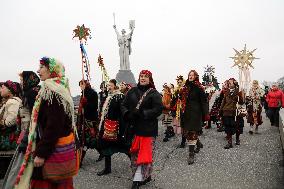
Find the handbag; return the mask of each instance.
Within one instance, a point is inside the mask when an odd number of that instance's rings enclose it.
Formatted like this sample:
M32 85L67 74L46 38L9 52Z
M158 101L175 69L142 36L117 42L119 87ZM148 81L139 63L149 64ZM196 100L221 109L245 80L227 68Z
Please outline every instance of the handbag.
M118 133L119 125L119 121L114 121L109 119L105 119L104 122L104 132L102 138L103 139L107 141L117 141L118 139Z
M237 110L236 108L237 114L237 116L244 117L247 115L247 111L246 106L245 104L241 105L239 103L239 97L238 95Z
M79 170L79 163L80 157L79 159L80 154L76 147L75 141L75 137L73 132L71 132L69 136L59 138L54 151L50 157L46 159L42 170L43 176L44 179L54 181L62 180L66 179L71 178L77 174Z

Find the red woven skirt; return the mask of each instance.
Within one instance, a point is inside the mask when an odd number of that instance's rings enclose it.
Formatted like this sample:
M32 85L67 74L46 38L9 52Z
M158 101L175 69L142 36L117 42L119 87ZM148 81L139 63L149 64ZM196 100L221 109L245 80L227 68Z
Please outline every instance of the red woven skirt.
M73 184L73 178L69 178L71 179L67 179L54 182L51 182L47 180L31 180L30 189L74 189Z

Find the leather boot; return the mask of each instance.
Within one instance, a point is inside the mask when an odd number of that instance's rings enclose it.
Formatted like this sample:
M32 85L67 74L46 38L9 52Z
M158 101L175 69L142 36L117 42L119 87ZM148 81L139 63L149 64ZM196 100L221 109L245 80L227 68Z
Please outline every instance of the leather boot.
M139 188L141 184L139 181L133 181L133 183L131 189L139 189Z
M237 132L236 135L236 143L234 144L239 145L240 145L240 140L239 136L240 138L240 133Z
M224 149L228 149L233 147L232 144L232 135L227 135L228 144L226 145L225 145Z
M195 145L189 145L189 152L188 161L188 165L190 165L194 163L194 155L195 155L194 151Z
M96 174L99 176L106 175L111 173L111 156L105 156L105 168L101 171Z
M199 139L198 138L196 145L196 147L194 151L195 153L199 153L200 149L203 148L203 144L201 143Z
M80 162L80 169L82 167L82 163L86 154L86 150L82 150L82 154Z
M182 138L182 140L180 145L179 148L185 148L186 139L183 135Z

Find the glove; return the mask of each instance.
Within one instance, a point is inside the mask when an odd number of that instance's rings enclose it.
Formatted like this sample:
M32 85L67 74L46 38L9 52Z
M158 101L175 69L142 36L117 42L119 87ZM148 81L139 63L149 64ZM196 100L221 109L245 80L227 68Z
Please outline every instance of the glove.
M140 115L141 117L139 110L135 109L132 111L127 112L125 117L127 121L133 121L139 119Z

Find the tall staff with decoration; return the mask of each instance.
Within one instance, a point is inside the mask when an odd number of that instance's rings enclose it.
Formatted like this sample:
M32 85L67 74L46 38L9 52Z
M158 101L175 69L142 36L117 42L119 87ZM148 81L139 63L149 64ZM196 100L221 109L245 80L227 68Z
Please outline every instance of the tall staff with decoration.
M255 49L252 51L247 50L246 44L244 48L244 49L240 51L234 49L235 53L235 56L233 57L229 57L234 60L234 64L232 67L238 66L239 70L239 84L240 90L246 93L248 92L251 80L250 68L254 68L252 65L252 64L255 59L260 59L255 57L254 57L253 53L257 50Z
M86 45L88 39L91 39L90 30L89 28L86 28L84 24L81 26L77 25L77 26L73 31L74 36L73 37L72 39L79 39L80 44L81 58L81 64L82 78L82 82L85 82L86 79L89 84L91 80L90 73L90 65L89 60L84 44ZM85 124L82 124L81 127L82 127L81 130L81 152L82 152L85 145L84 143L85 141L85 130L84 126ZM81 111L82 113L82 115L83 123L85 123L84 112L83 106ZM84 89L82 95L84 99ZM80 158L81 160L82 162L82 158Z

